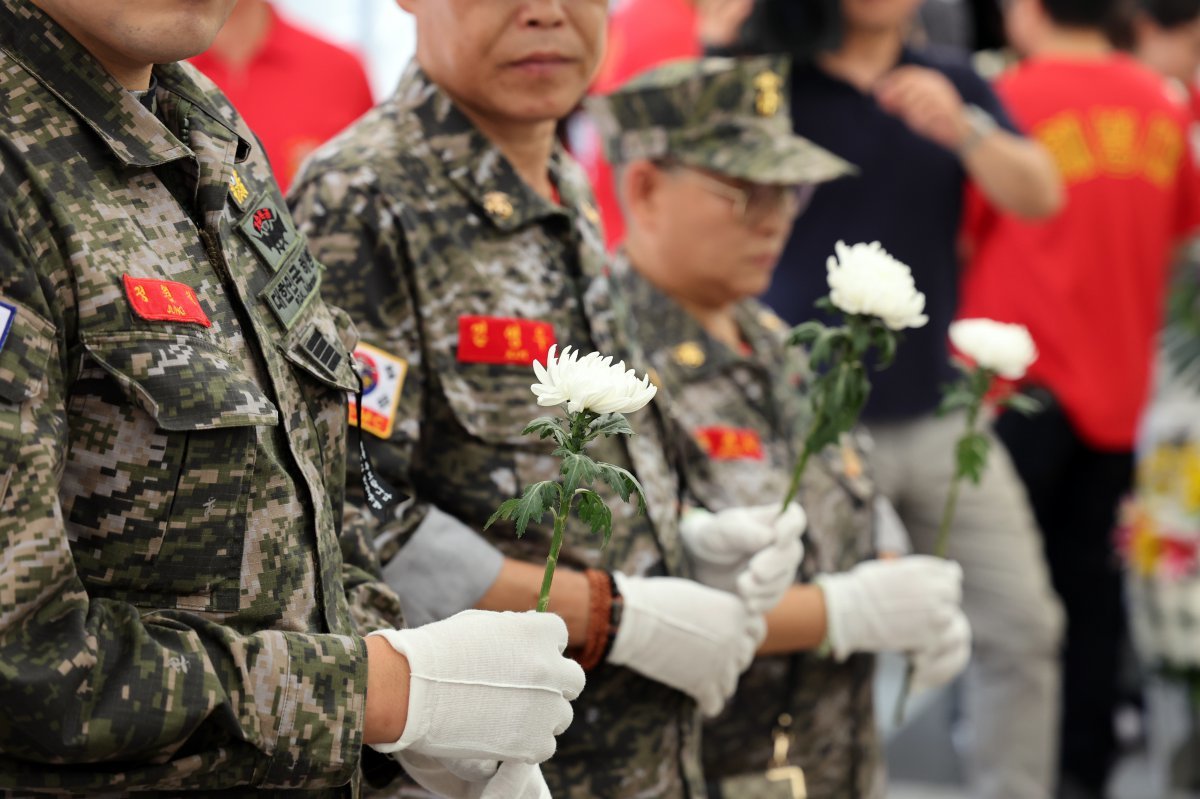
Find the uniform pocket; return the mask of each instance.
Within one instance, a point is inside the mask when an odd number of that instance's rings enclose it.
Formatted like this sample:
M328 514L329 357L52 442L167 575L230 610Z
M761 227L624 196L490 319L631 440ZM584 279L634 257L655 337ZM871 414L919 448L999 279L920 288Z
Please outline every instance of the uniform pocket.
M90 591L143 605L232 612L238 608L247 501L257 453L257 427L279 424L277 408L248 373L215 343L183 335L134 332L84 337L83 366L70 394L70 444L66 468L64 506L77 567Z
M536 381L532 367L516 365L470 364L446 359L438 376L448 405L458 423L473 437L487 444L513 446L530 446L535 439L520 434L527 424L535 418L561 413L558 408L539 408L529 387Z

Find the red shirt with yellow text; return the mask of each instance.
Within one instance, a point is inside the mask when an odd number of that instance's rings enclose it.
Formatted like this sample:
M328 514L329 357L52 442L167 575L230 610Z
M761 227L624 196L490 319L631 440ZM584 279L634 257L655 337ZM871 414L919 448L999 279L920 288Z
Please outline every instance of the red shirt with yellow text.
M971 262L963 283L961 318L984 317L1028 326L1040 353L1025 380L1048 387L1062 404L1079 435L1093 447L1106 450L1132 450L1139 418L1148 396L1156 340L1162 321L1167 277L1174 245L1200 222L1200 185L1189 145L1189 113L1184 98L1174 96L1163 79L1125 56L1113 56L1091 61L1045 58L1029 61L1002 77L995 88L1018 124L1049 150L1065 182L1067 198L1065 209L1049 221L1031 222L994 210L972 187L964 223Z

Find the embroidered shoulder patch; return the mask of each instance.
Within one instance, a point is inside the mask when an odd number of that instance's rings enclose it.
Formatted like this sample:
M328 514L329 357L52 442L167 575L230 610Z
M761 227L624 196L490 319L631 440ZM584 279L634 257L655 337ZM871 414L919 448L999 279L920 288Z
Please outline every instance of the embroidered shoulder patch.
M279 270L267 285L260 295L271 309L285 329L290 329L306 306L316 294L320 281L321 268L308 251L302 248L297 255Z
M211 327L211 323L192 288L182 283L165 280L136 278L126 274L123 278L126 295L135 314L141 318L150 321L163 321L200 324L205 327Z
M238 225L240 231L266 261L273 271L278 270L298 237L289 214L280 210L269 197L261 197L251 208Z
M394 428L399 403L408 367L407 361L368 344L360 343L353 353L363 385L362 404L362 429L380 438L386 439L390 437ZM358 424L356 397L352 393L349 403L349 421L352 426Z
M4 346L16 316L17 310L15 306L0 300L0 351L3 351Z

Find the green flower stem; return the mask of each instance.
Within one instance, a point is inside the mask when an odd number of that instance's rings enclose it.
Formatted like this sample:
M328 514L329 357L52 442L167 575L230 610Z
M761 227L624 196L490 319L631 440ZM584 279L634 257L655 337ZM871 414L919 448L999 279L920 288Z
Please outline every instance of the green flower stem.
M944 508L938 534L933 551L934 555L941 558L946 557L949 541L950 529L955 515L962 482L964 476L961 468L956 468ZM898 727L903 721L905 716L907 700L910 694L915 670L915 666L910 656L908 660L905 677L895 710L895 723ZM964 438L972 435L975 431L978 418L983 402L983 394L976 392L974 400L968 408L967 415L967 427Z
M548 554L537 606L537 612L547 612L552 585L565 532L566 524L575 495L574 486L560 486L560 499L559 508L554 513L554 526L550 550ZM571 432L565 448L572 453L579 453L584 449L586 431L591 422L596 418L596 414L586 411L575 413L571 421Z
M798 493L801 481L803 475L808 461L812 453L812 448L806 443L803 452L794 469L789 487L782 504L780 514L785 512Z
M946 557L949 542L950 529L955 515L962 482L964 476L961 469L956 469L944 508L938 534L933 552L935 556L942 558ZM978 417L982 406L982 396L976 394L976 399L968 409L966 437L972 436L975 432Z
M547 612L553 580L557 565L559 555L564 537L566 522L573 496L563 491L559 509L555 513L553 533L551 547L546 560L546 564L541 588L537 605L537 612Z

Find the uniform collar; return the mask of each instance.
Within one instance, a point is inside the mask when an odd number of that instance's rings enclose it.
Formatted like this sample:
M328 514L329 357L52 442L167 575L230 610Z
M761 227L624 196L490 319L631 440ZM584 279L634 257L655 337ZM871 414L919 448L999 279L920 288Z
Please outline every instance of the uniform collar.
M119 161L128 166L153 167L193 155L191 151L144 105L114 79L90 53L51 18L32 4L18 0L0 0L0 48L19 63L98 135ZM187 73L177 63L154 67L159 91L170 91L180 95L210 115L224 127L229 128L210 108ZM238 154L243 157L249 152L249 144L239 138ZM230 128L230 136L238 136Z
M744 338L752 350L752 355L737 352L711 336L681 305L638 274L625 251L621 250L614 257L612 270L634 310L632 317L638 339L651 349L651 360L673 370L683 382L701 381L738 365L761 368L763 364L783 364L787 357L786 335L787 327L778 316L757 301L747 300L735 305L734 315Z
M755 356L736 352L710 335L681 305L638 274L624 249L615 256L612 268L615 278L623 286L632 310L632 324L636 325L636 336L649 350L651 361L672 371L682 383L698 382L727 371L737 364L756 366L765 347L775 348L775 344L762 326L754 303L739 303L735 308L735 316L743 335L754 350Z
M431 81L414 61L407 69L397 89L396 100L410 111L422 128L424 141L433 149L450 179L458 189L483 211L483 215L499 230L507 232L519 229L533 222L566 214L565 210L538 195L517 173L506 157L470 120L444 91ZM574 198L569 195L571 188L562 181L564 151L557 143L550 162L551 179L558 185L562 201L568 208Z

